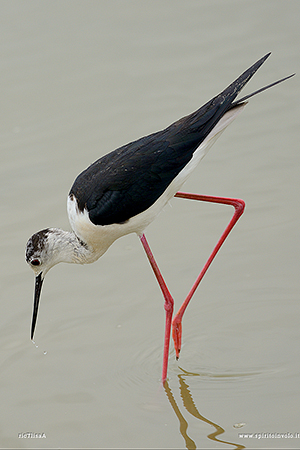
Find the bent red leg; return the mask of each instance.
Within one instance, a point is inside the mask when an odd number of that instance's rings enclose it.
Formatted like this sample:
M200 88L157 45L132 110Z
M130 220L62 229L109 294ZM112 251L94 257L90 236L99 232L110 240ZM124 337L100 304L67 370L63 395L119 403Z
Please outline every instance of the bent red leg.
M190 301L198 286L213 260L227 237L235 224L242 214L245 207L245 202L240 199L221 197L210 196L195 194L181 192L177 192L174 196L180 198L204 201L208 202L226 204L233 206L235 209L233 216L220 238L207 261L192 287L177 313L174 317L172 324L173 331L172 333L176 355L176 359L178 359L181 348L182 328L182 317Z
M174 301L170 293L159 269L152 252L146 239L144 233L140 238L142 244L144 248L154 273L158 282L164 297L165 301L164 306L166 313L165 331L164 344L163 359L162 378L162 382L166 381L167 375L168 363L169 349L171 329L173 311L174 305Z
M169 349L171 326L173 327L173 337L177 360L178 359L181 347L182 329L182 318L186 308L197 288L208 268L233 227L243 212L245 207L244 200L222 197L208 196L204 195L179 192L174 196L176 197L231 205L235 208L234 215L221 236L214 249L203 268L196 280L182 305L172 321L174 301L168 289L160 271L144 234L140 238L142 244L163 294L165 301L164 307L166 312L166 319L163 358L162 382L166 381L167 375Z

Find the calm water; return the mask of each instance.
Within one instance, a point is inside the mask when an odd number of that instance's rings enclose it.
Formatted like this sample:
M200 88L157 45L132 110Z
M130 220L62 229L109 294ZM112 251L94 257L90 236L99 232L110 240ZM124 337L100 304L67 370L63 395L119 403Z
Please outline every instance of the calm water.
M300 287L299 282L299 76L251 100L244 112L219 140L184 187L185 191L244 198L247 210L204 279L184 318L182 358L176 363L173 349L170 354L169 380L164 390L160 383L164 320L163 300L137 237L131 234L115 243L98 263L88 266L58 265L47 275L42 294L34 346L29 337L33 298L33 275L24 262L24 246L31 233L51 225L69 229L65 199L75 176L97 158L123 144L165 127L210 99L265 53L274 52L245 90L245 94L290 73L299 72L299 1L131 1L54 1L0 2L1 100L1 222L1 318L0 343L1 447L20 448L244 448L299 448L300 439L283 437L243 438L238 433L300 433L299 344ZM233 212L228 207L174 199L146 233L178 307ZM19 433L42 433L43 438L18 438Z

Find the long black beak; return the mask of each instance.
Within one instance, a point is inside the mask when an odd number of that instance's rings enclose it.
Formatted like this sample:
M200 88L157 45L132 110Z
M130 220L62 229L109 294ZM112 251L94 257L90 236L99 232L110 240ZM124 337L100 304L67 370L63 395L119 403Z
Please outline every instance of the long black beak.
M31 340L33 340L38 311L39 302L40 298L41 291L44 278L42 276L42 271L35 279L35 288L34 299L33 314L32 318L31 335Z

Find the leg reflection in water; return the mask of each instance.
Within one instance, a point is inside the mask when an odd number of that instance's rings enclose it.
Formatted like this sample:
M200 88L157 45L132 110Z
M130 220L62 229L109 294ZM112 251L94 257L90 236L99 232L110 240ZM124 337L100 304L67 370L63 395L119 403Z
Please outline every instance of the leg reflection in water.
M235 449L240 450L246 448L243 445L219 439L218 436L225 433L225 429L219 425L201 415L198 410L193 399L190 389L185 379L190 376L199 376L199 374L185 371L184 369L180 368L183 373L178 375L181 399L182 398L184 408L194 417L207 424L214 427L215 431L206 436L211 440L219 443L226 444ZM188 427L188 423L181 412L179 407L177 404L167 380L166 380L163 385L168 399L176 416L177 416L180 425L179 430L185 441L186 449L191 450L198 448L195 442L187 433Z

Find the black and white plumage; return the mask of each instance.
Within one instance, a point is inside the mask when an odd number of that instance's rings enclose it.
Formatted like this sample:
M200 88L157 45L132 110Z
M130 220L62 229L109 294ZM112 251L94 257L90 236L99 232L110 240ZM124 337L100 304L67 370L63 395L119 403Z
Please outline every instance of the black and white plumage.
M247 70L222 92L196 111L172 124L165 129L128 144L104 156L91 165L76 178L68 197L68 213L73 232L65 231L55 228L48 228L33 235L28 241L26 251L26 261L34 271L36 279L31 339L33 338L42 284L45 276L49 269L59 262L78 263L82 264L94 262L104 253L115 240L124 235L134 232L141 236L146 227L150 224L167 203L176 193L224 129L234 120L244 107L248 98L288 78L277 81L235 102L237 95L267 58L267 54Z

